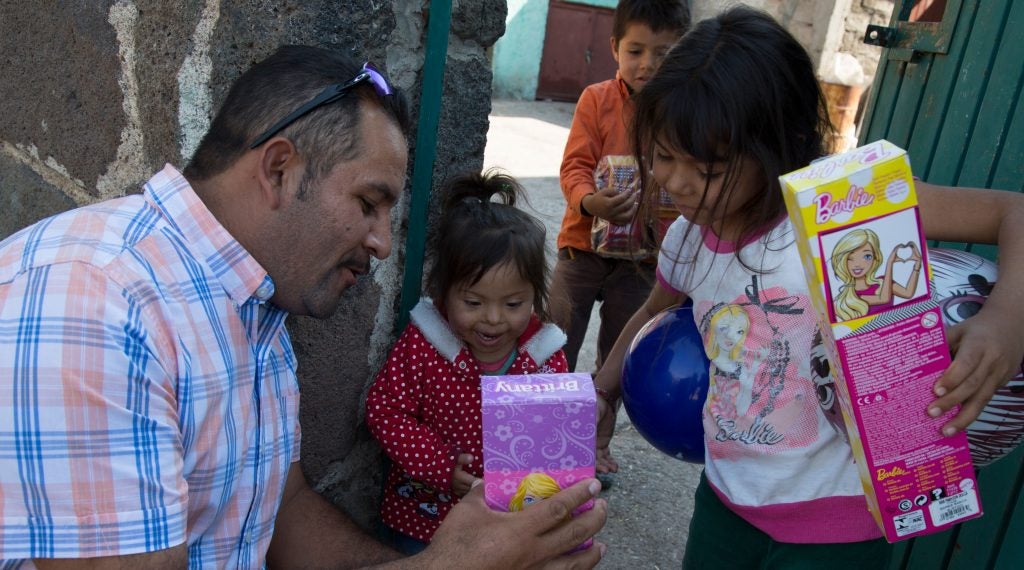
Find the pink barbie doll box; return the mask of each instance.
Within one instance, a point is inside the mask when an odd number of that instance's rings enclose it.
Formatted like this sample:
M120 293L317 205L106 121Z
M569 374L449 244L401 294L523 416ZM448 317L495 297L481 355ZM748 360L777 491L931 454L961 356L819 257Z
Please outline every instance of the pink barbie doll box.
M882 140L827 158L780 178L810 292L822 328L851 445L871 513L890 542L944 530L951 525L982 515L979 494L965 434L944 437L939 430L957 410L935 419L924 412L934 398L932 387L951 362L938 305L931 300L928 275L927 251L921 229L912 174L906 151Z
M485 498L491 508L501 511L517 511L583 479L593 477L595 472L596 401L591 375L579 373L485 376L481 380ZM590 502L579 510L591 508Z

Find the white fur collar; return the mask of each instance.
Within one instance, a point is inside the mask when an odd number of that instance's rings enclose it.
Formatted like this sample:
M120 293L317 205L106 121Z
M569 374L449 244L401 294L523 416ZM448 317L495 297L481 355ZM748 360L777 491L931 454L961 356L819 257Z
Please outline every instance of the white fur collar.
M454 362L458 355L465 345L454 333L447 322L438 311L430 298L423 297L410 313L411 320L429 342L448 360ZM522 347L538 365L543 364L556 352L564 346L567 338L564 332L554 324L546 323L533 335L526 342Z

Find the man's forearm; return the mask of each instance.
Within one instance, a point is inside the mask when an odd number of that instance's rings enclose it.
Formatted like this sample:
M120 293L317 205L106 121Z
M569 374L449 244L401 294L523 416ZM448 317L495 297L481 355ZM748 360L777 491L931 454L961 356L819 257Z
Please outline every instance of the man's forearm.
M305 484L302 489L281 506L275 525L275 530L268 553L267 560L269 568L360 568L399 559L401 554L384 546L356 526L348 516Z

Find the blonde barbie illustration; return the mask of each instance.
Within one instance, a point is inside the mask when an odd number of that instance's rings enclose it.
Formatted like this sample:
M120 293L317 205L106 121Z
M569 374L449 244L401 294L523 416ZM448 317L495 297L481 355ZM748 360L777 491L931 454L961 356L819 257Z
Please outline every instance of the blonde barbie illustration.
M712 382L709 397L713 399L712 406L717 405L726 417L735 417L744 415L751 404L754 374L758 367L761 359L759 358L749 365L744 366L744 356L746 352L744 345L750 325L750 319L746 312L738 305L731 304L720 307L711 316L705 348L712 365ZM731 406L730 401L735 401L735 412L724 410Z
M508 508L509 512L517 512L529 505L549 497L561 490L559 485L553 478L546 474L542 473L531 473L521 480L515 493L510 500Z
M894 247L887 259L885 270L880 278L877 274L881 261L879 238L875 232L869 229L858 229L845 234L834 247L831 259L831 264L834 274L842 283L832 302L836 317L841 320L848 320L878 313L892 306L894 296L906 299L911 298L916 290L923 259L916 243L912 241ZM894 282L893 269L896 261L913 261L914 265L906 286ZM909 248L911 254L906 258L897 257L900 248Z

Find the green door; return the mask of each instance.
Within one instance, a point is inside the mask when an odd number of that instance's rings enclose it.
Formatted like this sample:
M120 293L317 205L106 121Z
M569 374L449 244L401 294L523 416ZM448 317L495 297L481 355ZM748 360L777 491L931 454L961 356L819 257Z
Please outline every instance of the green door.
M860 136L861 143L884 138L908 150L915 175L931 183L1024 191L1024 105L1019 104L1024 76L1024 0L898 0L889 27L868 31L866 41L885 44ZM1024 477L1024 450L1020 449L978 472L984 516L946 532L898 543L891 569L1024 569L1024 498L1020 492ZM996 260L998 251L989 246L966 246L977 253ZM964 247L960 244L938 244L944 247Z

